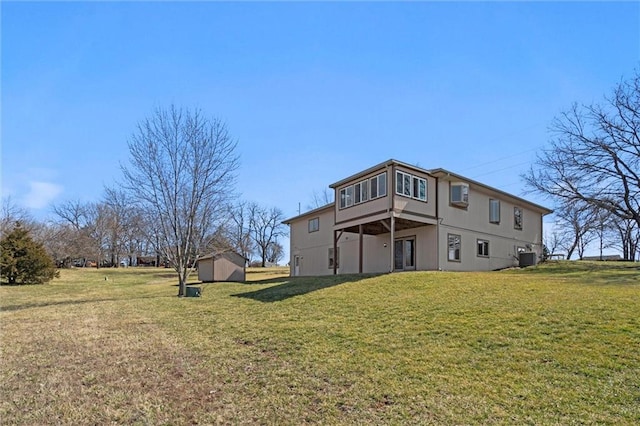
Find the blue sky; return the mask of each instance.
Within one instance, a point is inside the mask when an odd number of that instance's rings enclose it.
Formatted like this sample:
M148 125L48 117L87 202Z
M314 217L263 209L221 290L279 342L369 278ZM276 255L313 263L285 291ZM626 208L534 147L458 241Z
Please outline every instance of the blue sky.
M520 196L525 188L519 177L548 139L547 128L554 116L574 103L597 102L640 64L640 2L481 2L326 3L288 2L263 3L177 2L1 2L2 191L41 219L50 217L50 204L67 200L96 201L120 176L119 164L127 160L127 142L137 122L150 115L156 107L175 105L202 109L206 114L224 119L237 141L241 162L237 189L244 199L281 208L287 217L297 214L299 202L304 212L314 193L351 174L391 158L428 168L442 167ZM550 203L533 195L527 197L546 206Z

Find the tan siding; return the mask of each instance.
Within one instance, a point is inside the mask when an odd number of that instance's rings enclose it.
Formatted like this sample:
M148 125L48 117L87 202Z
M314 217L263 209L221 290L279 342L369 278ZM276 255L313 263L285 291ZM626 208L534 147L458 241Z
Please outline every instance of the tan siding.
M198 280L204 282L210 282L214 281L214 273L213 258L206 258L208 259L198 260Z
M239 259L232 259L228 258L237 256L233 254L230 256L222 256L216 259L214 265L214 281L226 281L241 282L245 281L244 267L237 264L236 261L242 261Z
M496 193L480 189L474 186L469 187L469 204L467 209L460 209L449 204L449 182L442 180L440 184L439 201L440 205L441 227L439 238L441 268L447 270L491 270L509 267L518 265L516 247L530 247L541 255L541 217L539 213L527 208L521 204L514 204L513 200ZM448 261L447 240L447 233L462 235L461 262L454 262ZM489 202L491 198L500 200L500 224L489 223ZM513 209L516 205L523 209L523 230L514 230ZM477 256L477 239L489 240L489 258Z

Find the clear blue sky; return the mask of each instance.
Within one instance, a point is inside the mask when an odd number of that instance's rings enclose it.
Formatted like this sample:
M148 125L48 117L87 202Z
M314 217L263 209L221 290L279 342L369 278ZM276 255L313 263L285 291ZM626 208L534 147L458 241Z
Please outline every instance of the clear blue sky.
M640 3L464 2L345 3L93 2L1 2L2 71L2 191L41 219L50 216L50 204L66 200L97 200L120 176L119 163L127 160L127 142L137 123L157 107L175 105L201 108L206 114L224 119L238 142L241 166L237 188L244 198L268 206L279 206L289 218L310 203L311 194L351 174L391 158L428 168L442 167L520 196L524 187L519 176L532 162L536 151L547 144L549 121L573 102L588 103L600 100L624 77L640 66ZM532 195L532 201L550 204Z

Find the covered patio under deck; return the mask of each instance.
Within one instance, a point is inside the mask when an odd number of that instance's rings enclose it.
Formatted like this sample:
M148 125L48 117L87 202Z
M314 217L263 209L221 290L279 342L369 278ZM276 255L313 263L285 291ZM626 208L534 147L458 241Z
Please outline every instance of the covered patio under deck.
M397 261L396 257L397 251L395 247L396 239L396 233L404 230L422 227L430 225L436 226L438 221L434 218L425 218L400 213L390 214L387 218L376 219L368 222L353 221L352 222L334 226L333 247L333 252L337 254L338 242L344 232L349 233L358 234L358 273L363 273L364 253L363 246L363 235L379 235L389 233L390 261L390 272L396 270ZM333 274L337 275L338 262L333 261Z

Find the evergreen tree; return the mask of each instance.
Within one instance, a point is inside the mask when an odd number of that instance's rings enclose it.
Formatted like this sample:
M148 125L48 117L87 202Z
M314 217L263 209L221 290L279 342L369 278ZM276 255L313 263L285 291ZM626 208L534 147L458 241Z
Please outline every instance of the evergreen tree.
M41 284L49 281L58 275L53 259L48 254L42 244L34 241L30 236L28 231L17 223L13 230L2 237L0 241L0 278L3 283L14 284Z

